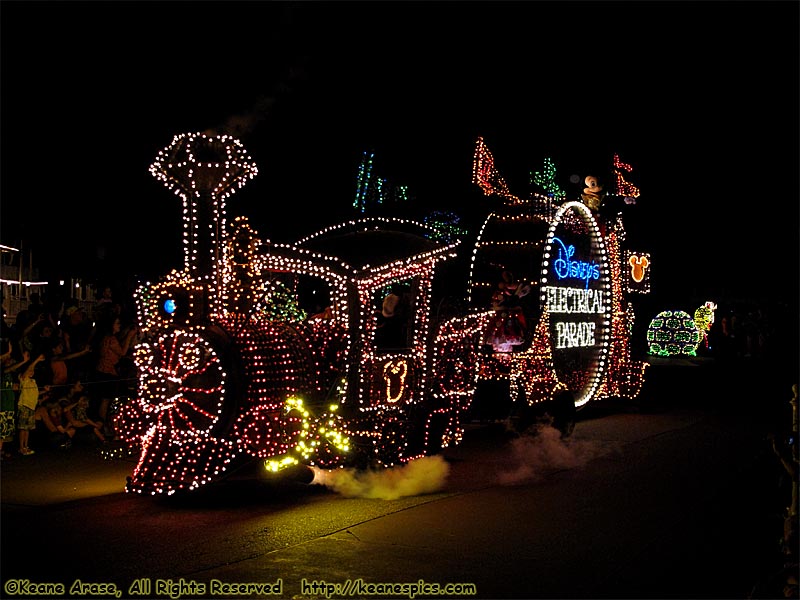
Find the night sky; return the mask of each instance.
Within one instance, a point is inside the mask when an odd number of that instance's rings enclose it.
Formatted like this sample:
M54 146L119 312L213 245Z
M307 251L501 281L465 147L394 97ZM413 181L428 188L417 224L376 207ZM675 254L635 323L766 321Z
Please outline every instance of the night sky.
M476 138L483 136L512 192L527 196L529 171L541 169L545 157L554 159L560 184L574 200L583 186L569 182L572 175L598 174L609 187L613 153L634 167L628 179L642 189L631 238L653 257L653 291L691 311L697 299L776 298L797 307L799 271L798 132L799 14L797 2L329 2L46 2L1 0L0 5L1 243L33 250L35 264L45 271L110 278L154 278L182 265L180 200L147 172L149 165L175 134L211 130L239 137L259 167L259 175L228 201L229 216L246 214L262 237L284 242L350 216L362 151L374 150L376 172L394 183L407 185L418 206L456 210L481 198L470 177Z

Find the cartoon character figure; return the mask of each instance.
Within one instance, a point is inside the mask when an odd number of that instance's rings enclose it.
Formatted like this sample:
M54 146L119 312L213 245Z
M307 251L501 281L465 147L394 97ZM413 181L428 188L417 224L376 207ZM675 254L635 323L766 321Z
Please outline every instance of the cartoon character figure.
M599 185L597 177L590 175L585 177L585 187L581 196L582 201L593 211L597 211L605 195L603 192L603 186Z
M709 348L709 332L715 320L715 311L717 308L717 304L711 301L707 301L704 305L697 308L694 314L695 325L702 335L702 341L707 349Z
M531 288L530 284L520 284L509 270L503 270L502 279L498 284L498 288L492 296L492 309L496 312L488 327L485 343L492 345L495 351L502 352L511 352L513 347L524 343L526 338L527 324L519 301L530 292Z

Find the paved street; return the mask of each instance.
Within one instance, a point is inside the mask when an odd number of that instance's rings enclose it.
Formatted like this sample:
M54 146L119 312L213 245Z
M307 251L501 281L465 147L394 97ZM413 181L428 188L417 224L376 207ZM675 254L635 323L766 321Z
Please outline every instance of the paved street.
M124 481L134 464L128 460L106 461L88 450L17 457L1 466L3 598L31 597L7 587L21 581L63 584L64 593L55 597L90 597L68 592L74 581L114 583L122 597L260 597L307 598L340 597L408 597L410 592L370 594L366 582L465 583L476 586L427 597L524 598L745 598L780 565L779 544L785 500L781 472L765 438L787 397L755 397L739 383L736 399L708 376L717 376L709 366L688 366L655 369L650 381L660 392L649 389L637 403L608 402L583 410L573 437L563 442L544 430L537 435L514 438L494 427L469 430L463 444L417 464L417 471L397 471L369 481L341 475L325 484L239 478L184 500L145 497L123 493ZM274 588L250 588L244 596L215 582L273 584ZM39 548L35 559L19 548L25 538Z

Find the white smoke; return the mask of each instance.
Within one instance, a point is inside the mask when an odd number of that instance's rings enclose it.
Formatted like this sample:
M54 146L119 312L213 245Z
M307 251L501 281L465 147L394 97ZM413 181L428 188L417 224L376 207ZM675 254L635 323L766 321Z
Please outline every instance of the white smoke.
M417 459L401 466L377 470L358 471L349 469L326 470L314 468L315 476L311 483L323 485L347 497L355 497L391 500L406 496L412 496L436 492L443 488L449 473L449 466L443 457L437 455Z
M511 469L500 471L496 480L502 485L509 485L536 480L555 470L582 467L591 460L607 453L609 449L590 441L576 439L572 437L562 438L559 430L550 426L541 426L529 434L523 435L513 440L510 445L511 455L510 459Z
M303 64L306 59L299 57L297 65L291 65L273 86L269 94L265 94L258 96L253 105L241 113L229 116L220 127L209 131L213 134L225 133L237 138L250 136L261 122L272 117L276 105L286 97L296 92L307 78L306 70Z
M582 467L592 460L613 450L611 446L592 441L578 439L573 436L562 439L560 431L550 426L540 426L529 433L514 439L498 453L491 452L489 448L481 449L481 457L456 460L460 473L456 472L452 484L459 488L463 484L470 487L477 482L483 485L511 485L534 482L557 470ZM311 484L322 485L346 497L354 497L393 500L401 497L432 493L443 490L451 473L451 466L443 456L437 455L417 459L401 466L371 470L337 469L329 470L313 467L314 477ZM498 460L503 466L498 468Z

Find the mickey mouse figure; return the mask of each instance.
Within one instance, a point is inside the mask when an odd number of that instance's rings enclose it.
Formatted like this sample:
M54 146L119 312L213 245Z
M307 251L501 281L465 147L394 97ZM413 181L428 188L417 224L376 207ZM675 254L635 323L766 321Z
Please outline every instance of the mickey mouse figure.
M603 192L603 186L599 185L598 178L592 175L590 175L585 177L584 181L586 186L581 194L581 198L584 204L589 207L592 211L597 212L605 196Z

